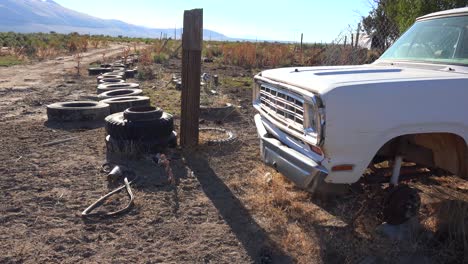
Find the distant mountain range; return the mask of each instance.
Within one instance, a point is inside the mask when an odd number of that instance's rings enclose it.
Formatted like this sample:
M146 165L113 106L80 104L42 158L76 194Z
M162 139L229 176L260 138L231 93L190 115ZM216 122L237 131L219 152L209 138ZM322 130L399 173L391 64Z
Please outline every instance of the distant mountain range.
M10 31L23 33L42 32L47 32L54 31L58 33L66 33L77 32L81 34L102 35L153 38L158 38L166 33L168 37L173 37L175 29L159 29L133 25L118 20L102 19L72 10L64 7L51 0L0 0L0 32L8 32ZM204 39L221 40L233 40L228 37L220 33L206 29L205 28L203 32ZM176 29L177 38L180 38L182 29Z

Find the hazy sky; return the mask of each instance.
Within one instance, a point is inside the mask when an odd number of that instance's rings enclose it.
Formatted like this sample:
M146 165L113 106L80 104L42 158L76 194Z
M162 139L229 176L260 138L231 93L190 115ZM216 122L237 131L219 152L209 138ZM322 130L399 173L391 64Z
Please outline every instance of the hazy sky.
M97 17L109 19L118 19L130 23L155 28L167 28L182 27L184 10L196 8L203 8L204 16L204 27L235 38L247 38L267 40L297 41L304 32L304 42L328 42L333 40L349 25L355 26L362 16L367 14L371 8L369 0L291 0L287 1L241 0L226 1L218 0L175 0L169 1L157 0L54 0L65 7Z

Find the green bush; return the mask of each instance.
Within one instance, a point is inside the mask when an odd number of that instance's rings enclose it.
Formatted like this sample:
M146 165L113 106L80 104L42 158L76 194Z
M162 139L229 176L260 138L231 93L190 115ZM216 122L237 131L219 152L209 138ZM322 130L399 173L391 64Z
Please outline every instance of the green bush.
M154 55L153 58L154 63L158 64L162 64L168 61L169 57L167 54L163 53L161 53Z
M148 66L143 66L138 69L138 73L136 77L137 79L141 81L146 80L152 80L156 77L154 72L152 68Z

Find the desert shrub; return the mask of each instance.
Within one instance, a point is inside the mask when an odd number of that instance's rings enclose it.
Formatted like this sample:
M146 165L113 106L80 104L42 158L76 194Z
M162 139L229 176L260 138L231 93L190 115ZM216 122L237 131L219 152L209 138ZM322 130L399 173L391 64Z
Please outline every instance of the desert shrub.
M109 36L99 35L90 36L88 35L81 35L77 33L65 34L59 34L54 32L48 33L29 33L27 34L11 32L0 32L0 47L8 47L16 56L21 57L36 58L41 59L62 54L74 54L77 52L86 52L90 47L94 48L103 47L108 47L110 42L123 40ZM124 38L125 41L130 42L142 42L146 39L134 38Z
M143 66L138 69L137 79L141 81L146 80L151 80L155 79L156 76L153 70L150 66Z
M164 53L158 53L160 54L155 54L153 57L153 62L158 64L162 64L168 61L169 59L169 55L168 55Z

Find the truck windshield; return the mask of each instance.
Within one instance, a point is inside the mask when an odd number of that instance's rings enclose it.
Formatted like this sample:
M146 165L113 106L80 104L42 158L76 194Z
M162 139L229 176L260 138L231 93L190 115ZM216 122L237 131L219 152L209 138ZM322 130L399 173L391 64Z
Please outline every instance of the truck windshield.
M385 60L419 61L428 62L450 64L457 64L468 65L468 16L461 16L457 17L452 17L435 19L417 22L408 30L382 55L380 59Z

